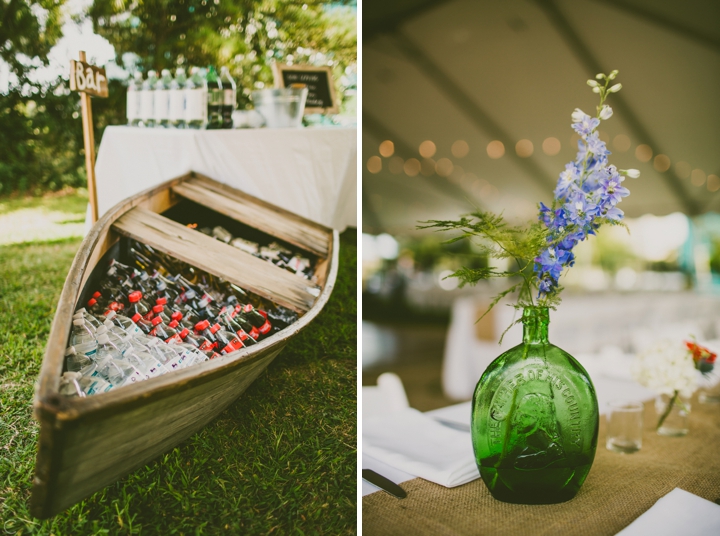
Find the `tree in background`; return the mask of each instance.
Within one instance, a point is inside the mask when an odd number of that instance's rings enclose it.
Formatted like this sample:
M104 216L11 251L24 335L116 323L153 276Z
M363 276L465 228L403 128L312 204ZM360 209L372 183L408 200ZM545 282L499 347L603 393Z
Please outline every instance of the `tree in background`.
M251 90L272 85L272 61L332 65L339 86L347 71L355 64L357 35L354 2L334 2L309 0L304 4L291 0L147 0L140 2L122 0L95 0L89 12L96 33L108 39L130 70L138 69L143 72L193 66L227 66L240 87L239 108L246 108Z
M9 74L8 88L0 88L0 191L0 195L15 191L38 193L45 189L56 190L66 185L79 186L86 182L83 166L82 137L80 127L78 98L70 95L66 81L61 80L45 83L35 80L33 74L37 68L48 65L48 53L61 36L61 11L65 0L12 0L0 3L0 57Z
M239 108L250 105L249 95L253 89L272 86L271 63L275 61L332 66L338 90L354 84L353 70L356 62L356 27L355 0L333 1L307 0L305 4L290 0L95 0L88 10L95 32L108 40L116 50L116 62L130 72L194 66L227 66L238 83ZM44 85L32 81L30 74L35 67L46 64L49 50L61 36L61 10L65 0L11 0L7 3L0 2L0 54L18 80L7 95L0 94L0 144L9 151L0 152L0 195L14 190L36 192L86 184L78 96L69 94L67 77ZM105 126L125 123L125 80L110 79L108 99L93 99L96 139L99 144Z

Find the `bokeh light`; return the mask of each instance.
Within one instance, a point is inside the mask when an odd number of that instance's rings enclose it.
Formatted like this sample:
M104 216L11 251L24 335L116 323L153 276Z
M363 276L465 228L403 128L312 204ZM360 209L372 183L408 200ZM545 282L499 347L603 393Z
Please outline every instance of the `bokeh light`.
M437 162L435 167L437 174L443 177L448 177L453 171L453 164L451 160L447 158L440 158Z
M403 167L406 174L411 177L417 176L421 170L421 165L419 160L415 158L411 158L406 161L405 162Z
M435 155L437 149L435 144L431 140L426 140L420 144L419 148L419 152L422 157L426 158L430 158Z
M707 189L711 192L717 192L720 188L720 177L711 173L707 178Z
M367 168L369 172L375 174L379 173L382 169L382 159L378 156L373 156L368 159L367 164Z
M548 137L543 141L542 148L544 153L549 156L555 156L560 152L561 148L561 143L557 138L553 137Z
M631 145L631 140L627 135L623 134L619 134L614 137L613 142L613 146L617 151L624 152L630 149Z
M636 147L635 151L635 155L637 159L641 162L648 162L652 158L653 152L650 146L646 144L641 144Z
M502 142L498 140L494 140L489 143L487 147L487 152L488 156L492 159L497 159L501 158L504 154L505 150L504 146Z
M466 156L469 152L469 146L467 142L463 140L458 140L453 143L451 148L451 152L454 157L458 158L462 158Z
M691 173L691 183L696 186L701 186L705 183L706 179L706 173L701 169L694 169Z
M394 156L389 160L388 167L389 171L393 174L401 174L403 171L404 162L403 158L398 156Z
M380 155L387 158L394 154L394 144L391 140L386 140L381 143L379 147L379 151Z
M518 156L522 158L526 158L532 156L534 149L533 145L531 141L526 139L520 139L516 144L515 149Z
M671 164L670 158L666 155L662 154L657 154L654 159L653 164L654 169L660 172L665 172L670 168Z

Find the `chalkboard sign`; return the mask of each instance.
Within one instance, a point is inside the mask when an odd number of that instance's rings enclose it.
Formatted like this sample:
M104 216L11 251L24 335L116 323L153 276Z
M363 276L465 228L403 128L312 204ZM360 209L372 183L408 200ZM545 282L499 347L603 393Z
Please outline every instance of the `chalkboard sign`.
M331 68L305 65L290 65L275 63L273 69L275 87L280 88L290 87L296 84L302 84L308 87L308 93L304 114L318 113L339 113L339 108L333 82Z

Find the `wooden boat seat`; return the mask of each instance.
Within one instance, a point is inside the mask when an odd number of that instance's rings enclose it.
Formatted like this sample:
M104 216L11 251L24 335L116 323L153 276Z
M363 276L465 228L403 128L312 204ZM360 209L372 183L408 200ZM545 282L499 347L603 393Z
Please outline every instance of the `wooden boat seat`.
M197 267L207 272L235 283L263 297L274 301L299 313L304 313L311 308L321 290L308 281L259 258L171 220L159 214L138 206L128 211L113 223L112 227L116 232L147 244L156 249Z

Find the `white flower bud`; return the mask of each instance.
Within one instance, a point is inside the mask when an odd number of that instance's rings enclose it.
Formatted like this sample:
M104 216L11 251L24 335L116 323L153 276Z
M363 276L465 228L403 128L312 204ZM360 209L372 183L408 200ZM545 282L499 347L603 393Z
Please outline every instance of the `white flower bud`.
M607 105L603 105L603 106L600 111L599 115L600 119L605 120L609 119L613 114L613 111L611 107Z
M640 171L636 169L630 169L626 170L621 170L620 172L621 174L629 177L635 179L639 177L640 175Z
M611 81L612 80L616 77L619 72L618 70L613 70L608 77Z
M616 93L617 92L622 88L622 84L619 83L612 86L608 89L608 92L612 93Z
M598 85L598 84L595 80L589 79L591 80L587 80L587 85L589 85L591 87L597 87Z
M604 77L606 76L602 73L598 73L595 78L599 80L603 78Z
M571 117L573 123L579 123L583 121L587 114L586 114L581 110L577 107L572 114Z
M595 87L592 89L593 93L595 93L599 94L600 92L600 87Z

